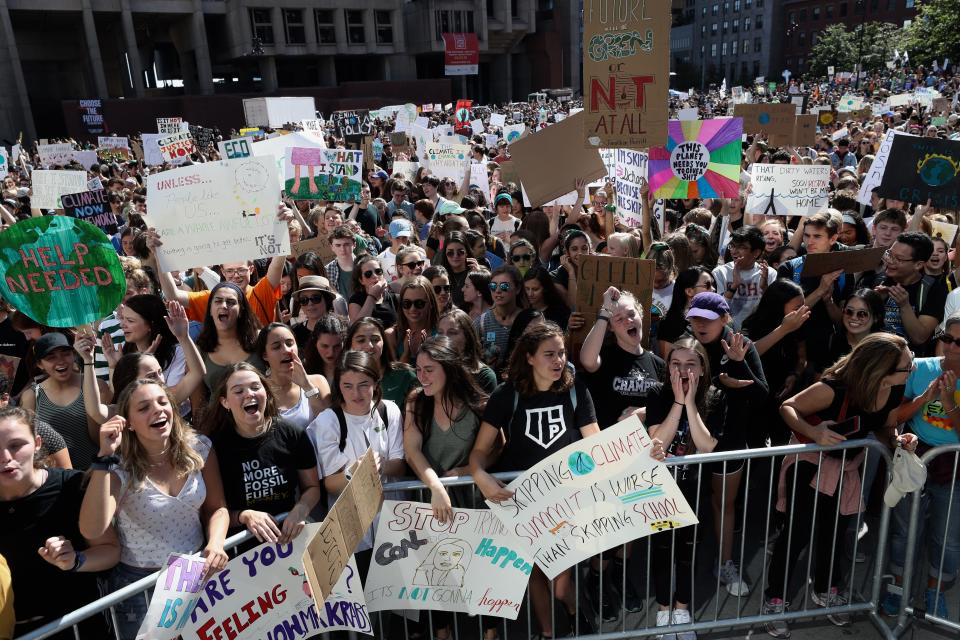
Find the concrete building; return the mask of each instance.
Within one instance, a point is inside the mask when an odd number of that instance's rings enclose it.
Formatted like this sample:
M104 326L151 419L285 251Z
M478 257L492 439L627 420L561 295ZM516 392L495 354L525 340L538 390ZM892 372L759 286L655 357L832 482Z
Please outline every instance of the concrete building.
M684 11L693 11L693 58L699 78L698 86L703 88L711 84L720 85L725 78L728 86L752 84L756 77L761 76L779 80L782 69L776 68L774 62L779 59L779 40L771 35L776 31L782 11L783 0L684 0Z
M522 99L532 90L579 83L579 0L192 0L0 0L0 76L7 78L6 91L0 92L0 140L13 141L22 130L27 140L67 134L61 101L97 98L113 102L122 97L128 109L140 99L197 96L311 94L307 89L333 88L354 82L351 97L376 97L379 82L400 83L411 93L417 81L444 77L442 32L474 32L480 41L480 75L451 79L450 95L469 97L482 102Z

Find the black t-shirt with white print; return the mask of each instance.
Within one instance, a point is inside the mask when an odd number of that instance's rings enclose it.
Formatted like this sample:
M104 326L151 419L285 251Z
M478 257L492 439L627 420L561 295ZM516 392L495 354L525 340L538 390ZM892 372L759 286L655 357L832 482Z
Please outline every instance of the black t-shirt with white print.
M615 343L608 343L602 347L600 354L601 366L587 377L595 404L598 424L603 429L616 424L623 412L629 407L645 408L650 398L659 391L659 382L662 378L665 365L661 358L646 350L642 354L630 353Z
M304 429L279 419L276 424L264 434L256 438L241 437L232 426L225 426L211 437L216 453L223 484L227 507L230 511L254 510L276 515L290 510L295 504L295 498L299 483L298 471L316 467L315 450Z
M493 471L524 471L565 446L581 439L580 429L596 421L594 405L586 386L578 375L572 391L555 392L551 391L539 392L529 396L518 395L512 383L508 381L498 387L490 397L482 420L505 432L507 443ZM571 395L577 396L575 409Z

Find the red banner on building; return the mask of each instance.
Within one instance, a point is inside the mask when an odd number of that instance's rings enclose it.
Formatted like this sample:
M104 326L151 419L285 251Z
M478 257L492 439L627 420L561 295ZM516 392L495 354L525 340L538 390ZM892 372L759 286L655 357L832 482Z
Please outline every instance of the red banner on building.
M442 35L445 45L445 75L478 75L479 53L479 43L476 34L470 33L443 33Z

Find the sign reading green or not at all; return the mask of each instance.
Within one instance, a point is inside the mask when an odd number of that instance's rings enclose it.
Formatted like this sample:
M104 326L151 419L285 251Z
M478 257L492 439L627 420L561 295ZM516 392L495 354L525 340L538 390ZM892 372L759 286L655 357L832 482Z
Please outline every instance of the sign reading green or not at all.
M71 327L96 321L112 313L122 301L127 285L116 251L107 236L94 225L66 216L45 216L19 222L0 234L0 269L4 270L0 286L3 297L15 307L40 324L52 327Z

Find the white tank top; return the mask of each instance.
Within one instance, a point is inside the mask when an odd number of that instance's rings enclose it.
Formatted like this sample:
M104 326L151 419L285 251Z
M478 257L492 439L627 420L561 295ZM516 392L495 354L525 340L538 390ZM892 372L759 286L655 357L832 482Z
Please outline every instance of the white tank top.
M305 429L310 423L312 417L309 401L301 388L300 393L300 397L297 403L288 409L280 410L280 417L286 421L299 427Z

